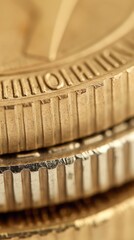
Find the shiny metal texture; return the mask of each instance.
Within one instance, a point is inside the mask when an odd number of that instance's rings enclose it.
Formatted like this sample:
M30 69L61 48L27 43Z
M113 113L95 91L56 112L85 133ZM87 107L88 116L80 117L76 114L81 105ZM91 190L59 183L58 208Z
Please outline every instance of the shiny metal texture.
M34 151L10 155L1 156L0 163L0 211L10 211L22 209L39 207L49 205L58 204L64 202L86 197L101 192L105 191L110 188L119 186L133 179L134 177L134 125L133 120L124 123L106 131L98 135L67 144L49 148L46 150Z
M70 204L63 204L59 206L55 206L47 208L43 208L32 211L26 211L17 213L13 215L8 213L1 215L0 224L1 227L0 232L0 239L3 240L9 239L14 240L24 240L22 239L31 240L64 240L68 239L73 240L80 240L84 238L84 240L94 240L103 239L105 234L106 239L115 240L125 240L127 239L132 240L134 236L133 219L134 221L134 184L133 182L124 186L106 193L82 200L77 201Z

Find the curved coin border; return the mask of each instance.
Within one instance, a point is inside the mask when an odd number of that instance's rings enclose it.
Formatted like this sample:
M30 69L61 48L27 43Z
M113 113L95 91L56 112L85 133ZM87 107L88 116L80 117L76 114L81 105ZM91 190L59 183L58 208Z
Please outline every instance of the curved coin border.
M69 64L65 64L65 67L54 68L47 72L47 69L34 73L28 73L24 74L20 73L17 78L17 76L7 76L1 75L1 82L0 91L1 95L0 98L4 100L4 104L7 105L9 104L8 99L11 100L16 99L16 104L19 103L19 98L21 98L25 101L25 100L30 101L30 97L34 97L36 100L43 97L48 99L53 96L62 94L62 90L66 90L67 93L78 87L78 89L83 89L87 82L90 85L95 85L99 82L103 80L103 78L111 78L118 74L122 71L129 68L129 67L133 66L134 48L134 42L133 38L134 34L134 29L121 38L106 47L94 53L90 54L82 59L75 62L71 61L71 65ZM57 82L57 86L52 84L51 87L51 78L55 78Z
M40 74L21 77L8 79L3 79L0 84L0 117L1 121L0 142L0 154L6 153L17 152L42 148L66 142L99 132L119 123L133 116L134 116L134 104L132 100L134 92L133 82L134 72L134 43L133 39L134 31L132 31L126 35L111 46L109 46L81 61L57 70ZM56 79L58 86L50 86L50 82L55 82Z
M0 83L0 121L1 127L0 136L0 154L6 153L17 152L28 150L37 149L71 141L104 130L129 118L134 115L133 91L134 63L134 43L133 39L134 31L132 31L112 45L90 56L88 60L84 59L81 61L70 66L67 65L64 69L60 69L41 75L40 74L20 77L16 78L12 77L8 79L3 77ZM57 79L58 85L54 88L49 84ZM49 81L51 77L53 80Z

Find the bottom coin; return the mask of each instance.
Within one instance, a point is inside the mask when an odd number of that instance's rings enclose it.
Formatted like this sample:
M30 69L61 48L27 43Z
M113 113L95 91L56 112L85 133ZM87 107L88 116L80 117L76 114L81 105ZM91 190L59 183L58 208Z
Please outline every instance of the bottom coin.
M121 187L117 188L105 193L86 199L68 203L57 206L51 207L42 208L31 211L24 211L13 213L4 213L0 215L0 239L4 239L21 240L25 239L28 240L101 240L105 239L112 240L134 240L134 229L133 225L134 219L134 181Z

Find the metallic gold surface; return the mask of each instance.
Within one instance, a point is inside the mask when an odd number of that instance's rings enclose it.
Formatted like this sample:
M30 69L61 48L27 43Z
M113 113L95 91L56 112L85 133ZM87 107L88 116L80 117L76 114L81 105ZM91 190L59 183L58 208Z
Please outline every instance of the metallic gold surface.
M113 240L134 240L134 235L133 223L134 219L134 83L134 0L128 0L48 0L11 0L0 0L0 240L37 240L100 240L104 239Z
M134 179L134 120L132 120L121 124L98 135L82 139L71 143L49 148L45 150L26 152L10 155L1 156L0 161L0 211L7 211L38 207L60 203L90 196L96 193L102 192L113 187L117 187L124 183Z
M134 240L134 230L133 226L134 216L134 184L133 182L104 194L83 200L78 201L70 204L64 204L56 207L56 206L47 208L39 209L32 211L26 211L12 214L0 214L0 239L5 240L5 239L20 240L26 239L27 240L95 240L105 239L114 240Z
M106 129L127 119L134 116L133 96L134 92L134 86L133 82L134 72L134 4L133 0L109 0L107 4L105 0L70 0L66 1L56 0L52 4L52 0L48 0L44 3L40 0L33 0L29 1L23 0L4 1L0 0L1 11L0 18L0 134L0 154L30 150L46 147L70 141L96 133Z

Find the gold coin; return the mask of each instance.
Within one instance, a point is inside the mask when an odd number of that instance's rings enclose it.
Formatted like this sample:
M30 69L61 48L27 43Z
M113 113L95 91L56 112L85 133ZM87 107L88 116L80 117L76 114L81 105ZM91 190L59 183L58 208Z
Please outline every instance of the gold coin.
M133 0L109 0L107 4L105 0L54 0L56 1L49 0L45 1L37 0L26 1L22 0L18 1L14 0L12 2L5 0L0 3L0 77L0 154L36 149L62 143L96 133L121 122L134 115L134 105L133 101L134 87L133 81L134 73L134 12L133 14L134 4Z
M97 193L103 192L113 187L117 187L130 180L134 179L134 123L131 121L122 124L102 133L92 137L85 138L80 141L71 142L71 143L49 148L46 150L35 151L20 153L11 155L1 156L0 161L0 212L25 209L57 204L91 196Z
M10 214L1 214L0 223L1 226L0 231L0 239L4 240L8 239L15 240L22 239L31 240L83 240L94 240L103 239L105 234L105 239L116 240L129 240L134 238L134 230L133 226L134 212L134 183L131 183L115 191L114 190L110 192L89 199L83 200L78 201L70 204L65 204L55 207L57 206L42 209L38 209L33 211L22 211L18 213Z

